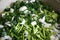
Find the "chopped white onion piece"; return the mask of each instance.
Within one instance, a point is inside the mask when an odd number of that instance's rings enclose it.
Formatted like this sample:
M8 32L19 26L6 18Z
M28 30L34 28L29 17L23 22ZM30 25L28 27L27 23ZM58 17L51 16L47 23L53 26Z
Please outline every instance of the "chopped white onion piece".
M26 6L22 6L19 10L20 11L24 11L28 8Z
M34 21L32 22L31 23L32 27L33 26L37 25L37 23L38 22Z

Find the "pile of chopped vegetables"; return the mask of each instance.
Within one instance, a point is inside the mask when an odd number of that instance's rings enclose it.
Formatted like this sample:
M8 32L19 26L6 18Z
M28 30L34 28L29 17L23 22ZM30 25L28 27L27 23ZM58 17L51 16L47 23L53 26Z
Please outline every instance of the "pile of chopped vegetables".
M25 2L21 1L23 2L17 1L13 3L12 3L10 7L8 7L5 9L3 15L2 13L2 18L0 20L0 37L4 37L2 36L6 37L7 35L10 39L15 40L51 40L50 37L53 33L54 35L54 32L50 31L54 29L54 26L57 20L57 16L58 16L49 6L45 5L40 1L30 2Z

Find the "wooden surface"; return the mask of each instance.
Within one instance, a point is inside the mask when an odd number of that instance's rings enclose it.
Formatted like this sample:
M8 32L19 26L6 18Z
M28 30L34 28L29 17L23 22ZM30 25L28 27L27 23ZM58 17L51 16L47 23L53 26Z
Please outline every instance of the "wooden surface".
M42 0L43 3L48 5L52 7L56 12L60 13L60 1L58 0Z

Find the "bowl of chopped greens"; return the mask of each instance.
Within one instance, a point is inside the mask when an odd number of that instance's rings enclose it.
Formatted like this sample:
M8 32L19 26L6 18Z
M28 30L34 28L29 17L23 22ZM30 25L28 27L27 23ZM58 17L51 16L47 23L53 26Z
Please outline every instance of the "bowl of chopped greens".
M20 1L17 1L13 3L8 8L5 8L4 12L3 13L1 19L0 19L0 37L1 37L1 40L52 40L51 38L53 37L53 35L55 35L56 34L56 32L54 32L54 29L55 29L55 25L57 21L57 17L59 16L54 12L54 10L48 6L49 6L42 3L41 1L38 1L36 0L36 1L26 1L26 2L25 1L20 2ZM53 40L54 40L54 39Z

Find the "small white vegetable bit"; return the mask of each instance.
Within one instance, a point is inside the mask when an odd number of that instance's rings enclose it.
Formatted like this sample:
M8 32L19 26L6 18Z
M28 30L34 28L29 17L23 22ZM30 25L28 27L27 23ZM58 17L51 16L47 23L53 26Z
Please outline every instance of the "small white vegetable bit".
M10 22L8 20L5 24L8 26L11 26Z
M24 25L26 21L25 20L24 18L20 24Z
M12 14L14 11L14 9L11 8L10 11Z
M38 22L34 21L32 22L31 23L32 27L33 26L37 25L37 23Z
M34 0L30 0L31 3L36 1Z
M2 39L0 40L11 40L13 39L9 36L5 36L0 38Z
M22 6L19 10L20 11L24 11L28 8L26 6Z
M44 26L45 27L50 27L52 25L50 24L45 22L45 16L41 19L39 19L39 23L40 21Z
M0 28L3 28L5 26L1 25L0 24Z

